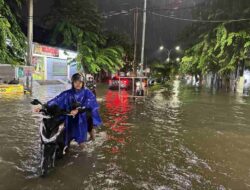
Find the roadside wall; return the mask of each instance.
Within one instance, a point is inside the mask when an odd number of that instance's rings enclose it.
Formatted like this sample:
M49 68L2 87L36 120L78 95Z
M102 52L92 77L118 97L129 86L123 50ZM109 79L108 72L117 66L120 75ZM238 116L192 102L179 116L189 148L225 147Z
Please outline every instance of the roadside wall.
M0 79L3 81L9 81L14 79L15 77L15 67L9 66L11 65L0 64Z
M184 80L187 85L196 86L202 85L203 86L207 88L218 90L219 89L223 89L223 90L236 92L240 94L249 95L250 93L250 69L245 69L242 74L237 78L236 77L236 73L234 73L232 72L226 79L225 77L223 78L218 75L219 74L213 73L209 73L203 76L202 84L199 84L199 82L195 81L195 77L194 77L190 75L186 75L184 78Z

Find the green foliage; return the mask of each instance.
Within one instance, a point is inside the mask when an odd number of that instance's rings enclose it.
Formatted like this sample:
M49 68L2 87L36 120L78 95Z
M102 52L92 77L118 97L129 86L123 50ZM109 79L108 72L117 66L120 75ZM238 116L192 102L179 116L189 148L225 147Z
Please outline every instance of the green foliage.
M95 0L55 0L54 3L51 13L46 20L46 24L51 27L53 27L56 25L62 23L60 22L70 23L74 25L82 30L86 30L94 32L98 31L100 26L101 20L96 7Z
M155 61L151 64L151 68L152 76L161 79L159 78L169 79L177 74L179 68L179 64L176 62L165 62Z
M106 38L107 44L106 42L106 47L122 47L124 50L124 63L125 61L123 68L121 69L124 73L125 72L133 70L131 62L132 63L134 59L134 49L133 44L128 36L129 35L119 33L111 32L105 32L104 34ZM139 53L139 51L137 51L137 54ZM137 57L138 58L139 56L138 54Z
M117 44L109 44L106 37L100 32L101 20L99 16L95 5L92 0L75 0L71 1L65 0L57 0L55 3L55 8L51 14L47 21L48 26L54 27L54 33L52 37L52 41L57 44L60 44L65 47L77 49L78 53L77 61L79 66L83 68L85 72L94 74L102 70L113 72L119 69L123 66L123 62L124 50Z
M98 48L101 46L104 46L106 43L105 39L101 39L100 36L96 35L95 33L87 32L83 32L80 36L80 37L78 45L78 56L77 60L81 65L86 72L91 73L97 73L102 70L102 69L107 71L114 72L120 69L123 65L123 60L122 60L124 52L123 49L118 46L102 48Z
M67 21L62 21L57 24L54 29L51 42L53 43L51 44L58 44L65 47L70 48L76 48L77 42L77 40L81 32L81 31L79 28ZM58 43L58 37L62 39L62 41L59 41Z
M26 47L26 42L25 44L26 39L23 33L22 32L20 27L17 22L16 17L12 12L10 8L6 3L4 0L0 0L0 63L16 65L19 64L23 64L23 58L25 57ZM20 5L21 1L16 1L17 4Z
M190 36L186 35L187 39L185 40L189 48L185 51L185 55L182 61L181 69L182 73L196 74L210 72L216 72L222 75L226 75L235 70L236 67L239 61L245 59L249 56L250 48L250 21L235 22L225 21L224 23L198 24L192 25L189 30ZM240 0L236 2L231 0L227 1L213 0L209 2L206 2L194 11L194 17L199 15L199 19L209 20L207 19L216 20L227 20L243 18L250 18L250 11L247 0ZM199 38L194 38L194 36L199 36Z

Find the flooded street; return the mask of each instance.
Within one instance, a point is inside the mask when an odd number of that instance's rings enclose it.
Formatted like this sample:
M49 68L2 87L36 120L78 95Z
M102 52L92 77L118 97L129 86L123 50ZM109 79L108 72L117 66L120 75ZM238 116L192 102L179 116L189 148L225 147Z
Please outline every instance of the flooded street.
M120 99L117 91L108 91L105 85L98 86L98 100L101 105L101 114L105 125L98 130L96 141L88 144L85 151L81 152L77 147L73 147L70 153L62 160L58 161L55 169L45 178L40 178L38 170L40 159L40 150L38 129L39 121L32 117L32 107L29 103L33 97L27 96L0 96L0 182L0 190L71 190L92 189L154 189L159 190L182 189L250 189L250 118L249 114L250 106L250 99L237 96L233 94L226 94L221 92L213 93L209 91L183 86L177 81L175 81L172 95L163 91L159 91L152 93L145 103L135 103L126 97L126 92L122 92L124 96ZM35 86L33 98L38 98L44 101L48 100L67 88L63 86L56 86Z

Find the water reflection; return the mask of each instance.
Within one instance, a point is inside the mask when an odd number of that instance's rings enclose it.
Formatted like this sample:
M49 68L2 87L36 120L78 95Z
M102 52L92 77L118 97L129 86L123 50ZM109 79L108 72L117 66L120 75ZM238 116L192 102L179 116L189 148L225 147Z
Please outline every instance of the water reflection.
M171 107L175 108L179 107L181 102L180 102L179 98L180 88L180 80L176 80L173 82L173 86L172 93L173 93L171 98L170 105Z
M0 171L5 171L0 174L0 189L54 189L66 190L71 189L197 189L248 189L250 182L249 178L250 136L250 119L249 114L250 100L246 98L240 99L236 96L222 93L212 93L199 89L187 88L175 80L172 93L167 93L163 91L156 91L143 103L135 103L130 101L126 92L120 97L117 91L107 91L105 85L98 95L101 100L101 112L105 126L98 130L96 142L88 144L85 152L74 151L58 163L57 167L47 179L39 179L37 170L39 163L39 149L38 122L31 117L32 106L28 103L32 99L28 96L0 96ZM68 86L35 86L33 97L46 101L63 91Z
M112 146L110 151L113 153L118 153L120 150L119 146L120 147L126 144L129 140L129 128L130 124L128 122L128 114L131 110L132 107L129 101L129 95L127 91L122 91L120 95L118 91L108 91L106 94L105 109L106 115L107 120L105 120L105 125L111 130L108 136L109 141L115 141L114 146Z

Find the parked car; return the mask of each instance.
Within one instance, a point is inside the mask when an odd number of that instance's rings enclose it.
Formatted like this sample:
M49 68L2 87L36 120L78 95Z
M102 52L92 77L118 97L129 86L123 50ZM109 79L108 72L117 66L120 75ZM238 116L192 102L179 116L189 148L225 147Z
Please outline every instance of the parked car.
M117 76L113 77L113 78L109 80L109 89L118 90L119 88L119 78L120 77ZM126 78L121 78L120 81L121 85L120 83L120 88L123 89L127 90L131 88L132 84L131 80L130 80Z

